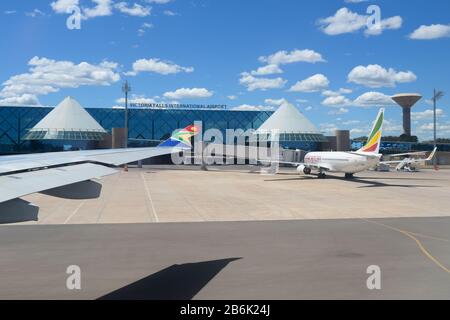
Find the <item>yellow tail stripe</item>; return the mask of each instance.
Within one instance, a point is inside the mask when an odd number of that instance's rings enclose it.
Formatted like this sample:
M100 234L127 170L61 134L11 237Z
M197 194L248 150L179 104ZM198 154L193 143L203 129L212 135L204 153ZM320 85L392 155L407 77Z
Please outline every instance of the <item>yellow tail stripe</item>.
M379 140L381 136L381 131L378 131L376 135L366 144L365 148L369 148L376 144Z

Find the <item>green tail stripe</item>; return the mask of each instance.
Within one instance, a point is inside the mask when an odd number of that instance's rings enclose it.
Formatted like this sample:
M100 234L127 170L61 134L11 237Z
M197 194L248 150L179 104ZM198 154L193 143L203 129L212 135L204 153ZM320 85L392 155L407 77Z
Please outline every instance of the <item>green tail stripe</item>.
M383 123L384 114L381 114L377 121L376 126L375 125L374 129L371 134L368 141L370 141L380 129Z

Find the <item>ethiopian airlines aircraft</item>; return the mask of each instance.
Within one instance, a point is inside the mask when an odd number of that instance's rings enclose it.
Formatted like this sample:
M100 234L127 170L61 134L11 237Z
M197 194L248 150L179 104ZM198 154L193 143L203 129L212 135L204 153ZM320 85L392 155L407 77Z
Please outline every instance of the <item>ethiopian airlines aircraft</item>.
M367 144L362 148L355 152L311 152L306 155L303 163L298 163L298 171L308 175L312 173L312 170L319 170L319 178L326 178L325 172L330 172L345 173L346 179L351 179L355 173L365 171L378 165L382 156L379 152L381 141L382 132L384 117L384 109L380 109L379 113L369 136Z
M379 113L370 134L367 142L365 146L356 152L313 152L309 153L305 156L304 163L296 163L298 172L300 172L308 175L312 173L312 170L318 170L320 179L326 178L325 172L331 172L344 173L347 180L353 178L354 174L365 171L369 169L374 168L380 164L397 164L406 163L409 165L416 163L424 163L433 159L437 151L436 147L427 159L410 159L399 161L380 161L383 155L379 153L381 142L384 114L384 109L380 109Z
M45 153L37 154L6 156L0 157L0 203L33 193L105 176L118 172L116 168L124 164L158 156L176 153L191 149L190 138L200 132L198 127L192 125L177 131L170 138L156 147L150 148L122 149L78 151Z

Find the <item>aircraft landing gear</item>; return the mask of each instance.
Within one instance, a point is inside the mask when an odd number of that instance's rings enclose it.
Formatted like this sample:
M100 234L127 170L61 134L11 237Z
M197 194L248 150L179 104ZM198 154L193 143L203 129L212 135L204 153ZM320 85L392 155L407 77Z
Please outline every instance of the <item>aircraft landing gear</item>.
M320 171L318 175L318 178L321 179L326 179L326 174L324 172Z
M345 174L345 179L349 180L354 178L354 174L348 173Z

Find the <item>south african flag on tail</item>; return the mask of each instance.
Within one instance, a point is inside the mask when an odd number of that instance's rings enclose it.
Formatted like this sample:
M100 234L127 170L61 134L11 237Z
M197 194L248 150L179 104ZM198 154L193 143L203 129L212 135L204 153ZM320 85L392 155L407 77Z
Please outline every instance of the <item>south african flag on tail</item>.
M384 118L384 113L385 109L384 108L380 109L380 110L366 144L364 147L357 151L359 153L368 153L379 154L379 149L380 149L382 133Z
M161 143L158 147L177 147L185 149L191 149L192 145L190 139L194 136L199 133L199 129L197 126L191 125L183 129L175 131L171 137L167 140Z

